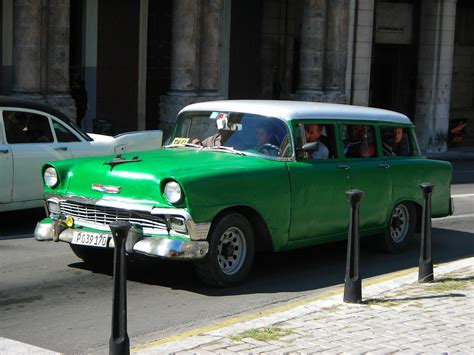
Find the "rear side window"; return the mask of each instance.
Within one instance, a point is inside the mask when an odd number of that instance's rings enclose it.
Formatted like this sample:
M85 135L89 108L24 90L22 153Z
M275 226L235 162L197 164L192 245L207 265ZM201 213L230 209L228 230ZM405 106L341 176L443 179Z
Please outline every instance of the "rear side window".
M396 127L390 127L386 126L381 128L383 155L386 156L413 156L413 150L410 145L410 132L408 128Z
M375 130L373 126L367 125L350 124L342 126L342 133L344 145L344 156L347 158L371 158L377 156L375 136Z
M29 112L13 111L4 111L3 116L7 142L10 143L49 143L53 142L53 135L49 123L49 119L45 116Z

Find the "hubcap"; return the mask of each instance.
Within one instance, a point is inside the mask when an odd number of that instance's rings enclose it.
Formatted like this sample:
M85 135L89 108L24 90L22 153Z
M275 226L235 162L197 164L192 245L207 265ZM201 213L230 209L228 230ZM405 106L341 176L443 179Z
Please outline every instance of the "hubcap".
M408 210L406 206L401 204L401 205L396 206L392 214L390 229L391 237L395 243L399 243L403 241L407 233L409 225L409 214Z
M247 252L247 247L245 238L243 233L238 227L230 227L224 232L219 241L218 246L218 263L221 271L227 275L232 275L238 272L241 268L244 262Z

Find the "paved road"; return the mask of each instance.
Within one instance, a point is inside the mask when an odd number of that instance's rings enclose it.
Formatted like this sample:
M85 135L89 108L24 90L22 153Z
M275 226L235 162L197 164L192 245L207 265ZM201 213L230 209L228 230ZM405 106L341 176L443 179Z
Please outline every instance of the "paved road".
M31 233L35 220L41 218L42 210L3 214L0 241L0 336L61 352L106 350L110 332L112 283L111 267L92 271L76 258L64 243L37 242L30 238L4 238L16 234L23 236ZM343 281L345 264L345 242L274 255L259 255L248 281L242 286L228 290L205 289L194 276L192 265L183 263L157 262L151 266L138 262L129 264L128 301L128 330L133 345L219 320L310 295L335 287ZM455 197L456 216L433 221L433 253L435 262L447 261L473 255L474 175L470 164L457 163L452 193ZM369 277L418 265L418 247L415 242L406 252L399 255L388 255L380 252L368 240L362 245L361 268L363 277Z

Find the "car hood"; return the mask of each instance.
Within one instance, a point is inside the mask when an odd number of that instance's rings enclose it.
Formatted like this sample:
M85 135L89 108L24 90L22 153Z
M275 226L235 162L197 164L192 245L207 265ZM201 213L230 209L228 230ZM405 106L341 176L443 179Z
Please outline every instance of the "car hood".
M67 183L64 187L67 193L92 198L97 198L155 205L171 206L164 198L162 194L162 182L169 179L178 181L186 193L186 189L198 182L204 180L215 180L217 184L220 177L244 174L248 174L252 171L267 170L268 165L277 164L281 166L282 162L255 156L245 156L221 151L217 152L201 149L159 149L159 150L126 154L120 156L124 161L117 164L111 163L115 157L111 156L72 160L67 173Z

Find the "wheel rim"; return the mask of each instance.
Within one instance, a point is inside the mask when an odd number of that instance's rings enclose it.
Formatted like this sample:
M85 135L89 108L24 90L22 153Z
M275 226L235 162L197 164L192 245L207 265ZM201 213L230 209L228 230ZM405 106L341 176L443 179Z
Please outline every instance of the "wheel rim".
M409 213L408 209L405 205L401 204L401 205L396 206L392 213L390 231L392 240L396 243L399 243L403 241L407 233L409 226Z
M239 271L244 263L247 252L247 246L244 234L238 227L230 227L221 235L218 245L218 263L222 272L227 275L233 275Z

